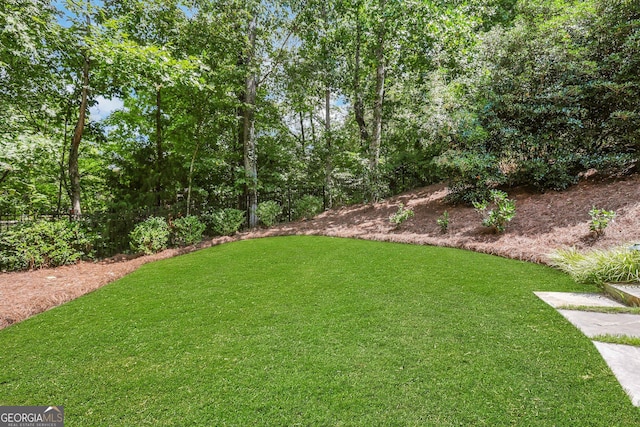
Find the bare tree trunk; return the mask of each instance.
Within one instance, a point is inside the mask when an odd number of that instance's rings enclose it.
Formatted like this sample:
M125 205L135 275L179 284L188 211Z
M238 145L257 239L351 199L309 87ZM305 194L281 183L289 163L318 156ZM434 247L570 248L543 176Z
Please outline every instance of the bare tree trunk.
M255 133L255 107L257 95L257 77L255 71L249 71L246 79L245 92L244 123L243 131L244 153L244 163L245 177L247 185L247 200L248 224L250 228L255 228L258 224L256 212L257 210L257 188L258 184L257 175L257 155ZM255 52L256 34L256 19L254 15L250 21L248 31L249 48L247 64L251 68Z
M68 166L70 182L71 210L71 216L76 219L82 215L81 204L81 191L79 167L78 163L79 153L79 147L84 131L89 91L89 75L90 61L88 48L85 48L83 54L83 67L82 80L81 99L78 120L73 135L69 153L69 159ZM86 20L87 32L89 32L90 22L90 17L87 10Z
M379 162L381 145L382 125L382 117L384 96L385 76L386 69L385 65L385 21L384 18L380 24L377 36L377 44L375 53L377 66L376 69L376 80L375 97L373 113L373 130L370 145L369 161L370 187L372 201L376 201L380 198L379 189L380 180L379 173ZM380 0L380 7L383 12L386 0Z
M326 147L325 170L325 194L327 194L326 206L331 209L332 205L332 173L333 169L332 154L333 149L332 145L331 124L331 117L330 113L331 101L331 91L328 87L325 92L325 135Z
M62 191L65 186L66 182L66 177L65 164L67 147L66 145L68 136L69 118L70 111L68 109L65 113L64 132L63 143L60 164L59 186L58 190L57 199L57 215L60 215L62 204Z
M364 147L368 143L369 135L364 116L364 106L362 93L360 85L360 70L361 56L360 52L361 46L361 32L362 32L359 14L358 12L356 27L356 42L354 64L354 79L353 83L354 99L354 111L355 119L359 129L361 143Z
M304 118L303 113L301 110L299 113L299 119L301 131L301 142L303 147L306 145L304 123Z
M163 145L162 108L161 85L156 85L156 107L155 116L156 138L156 174L155 181L156 203L158 207L162 204L162 176L164 172L164 154Z
M192 186L194 167L195 162L200 144L199 140L194 150L190 164L188 180L187 201L186 216L190 215L191 202Z

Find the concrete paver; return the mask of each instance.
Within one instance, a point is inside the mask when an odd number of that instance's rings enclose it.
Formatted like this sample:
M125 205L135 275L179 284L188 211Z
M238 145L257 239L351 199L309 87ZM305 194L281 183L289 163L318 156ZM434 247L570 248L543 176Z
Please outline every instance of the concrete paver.
M600 335L619 335L640 338L640 315L623 313L610 313L588 312L569 310L558 310L559 312L586 335L591 338Z
M624 305L600 294L589 294L550 292L534 292L538 297L554 308L586 335L591 338L600 335L614 335L634 337L640 337L640 315L625 313L605 313L558 309L564 306L617 307L624 307ZM640 347L592 341L630 398L634 406L640 407Z
M616 377L624 389L630 397L634 406L640 407L640 348L638 347L616 344L604 343L593 341L596 347L609 366Z
M555 308L558 308L564 306L578 306L601 307L625 307L622 303L597 293L578 293L556 292L534 292L534 294L548 304Z

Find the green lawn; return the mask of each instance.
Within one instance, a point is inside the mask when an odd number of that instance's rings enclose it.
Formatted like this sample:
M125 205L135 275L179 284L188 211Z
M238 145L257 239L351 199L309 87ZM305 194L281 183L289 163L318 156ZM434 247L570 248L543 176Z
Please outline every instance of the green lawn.
M457 425L623 426L640 425L640 410L634 408L591 342L552 309L533 295L532 291L584 291L566 275L542 266L459 250L319 237L280 237L227 244L144 266L129 276L77 300L0 331L0 405L64 405L67 426L190 426L294 426Z

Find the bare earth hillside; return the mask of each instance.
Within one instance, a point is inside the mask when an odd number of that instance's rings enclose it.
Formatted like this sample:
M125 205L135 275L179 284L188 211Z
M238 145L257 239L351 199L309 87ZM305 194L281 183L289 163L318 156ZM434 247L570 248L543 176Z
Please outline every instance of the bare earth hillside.
M533 193L524 189L511 190L508 195L516 201L516 217L503 234L493 234L480 224L480 218L472 207L446 205L444 198L447 190L444 185L434 185L400 195L376 204L350 206L325 212L313 220L284 224L271 229L242 233L235 236L215 239L194 247L168 250L158 254L135 258L120 257L96 263L84 262L77 265L29 272L0 273L0 329L96 289L135 270L142 264L230 241L269 236L298 234L358 238L385 241L456 247L512 258L544 263L549 252L559 247L575 247L580 249L603 248L640 242L640 175L636 174L628 177L602 181L598 179L583 180L577 185L563 192ZM589 210L594 207L616 211L616 219L605 231L604 235L596 240L589 231ZM400 203L414 210L415 215L396 230L388 218L395 213ZM445 210L449 212L450 222L449 231L444 235L435 221Z

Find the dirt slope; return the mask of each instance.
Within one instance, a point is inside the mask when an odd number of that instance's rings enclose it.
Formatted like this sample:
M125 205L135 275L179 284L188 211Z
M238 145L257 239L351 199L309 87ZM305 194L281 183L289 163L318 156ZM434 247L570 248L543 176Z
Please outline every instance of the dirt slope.
M444 200L447 191L443 185L434 185L400 195L374 205L358 205L325 212L313 220L285 224L266 230L243 233L233 237L218 238L190 248L168 250L158 254L132 259L112 260L96 263L83 262L77 265L30 272L12 273L0 273L0 328L4 327L89 292L129 273L145 263L225 242L260 237L297 234L334 236L463 248L512 258L538 262L546 262L546 254L558 247L601 248L640 242L640 174L623 178L603 181L597 179L585 180L565 192L531 193L522 188L509 191L510 197L516 200L516 217L503 234L491 234L480 223L480 218L473 208L447 205ZM593 206L614 211L618 214L601 238L594 239L588 230L589 211ZM401 203L414 210L415 215L397 230L390 224L389 218ZM446 210L450 215L450 227L446 234L441 233L436 220Z

